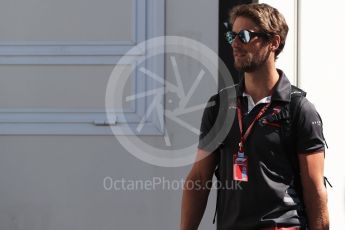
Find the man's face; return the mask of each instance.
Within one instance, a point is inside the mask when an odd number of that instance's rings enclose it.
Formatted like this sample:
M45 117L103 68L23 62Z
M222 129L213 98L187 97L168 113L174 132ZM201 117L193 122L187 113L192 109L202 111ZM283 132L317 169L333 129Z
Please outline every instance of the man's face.
M256 37L258 36L253 37L249 43L245 44L241 42L237 35L232 44L234 60L234 65L237 70L245 72L252 72L258 69L258 68L266 63L271 53L268 46L267 42L261 37ZM253 32L261 32L251 19L243 17L237 17L233 24L232 31L236 33L240 32L242 30L247 30Z

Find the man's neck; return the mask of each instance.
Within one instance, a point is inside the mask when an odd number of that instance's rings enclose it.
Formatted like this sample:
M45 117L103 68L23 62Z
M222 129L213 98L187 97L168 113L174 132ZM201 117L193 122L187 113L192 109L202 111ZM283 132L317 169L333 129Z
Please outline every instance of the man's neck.
M250 95L253 99L255 103L256 103L263 98L269 96L272 92L272 90L275 85L279 79L279 75L275 67L271 68L264 68L264 67L256 71L248 73L245 73L244 79L245 78L244 84L245 82L245 92Z

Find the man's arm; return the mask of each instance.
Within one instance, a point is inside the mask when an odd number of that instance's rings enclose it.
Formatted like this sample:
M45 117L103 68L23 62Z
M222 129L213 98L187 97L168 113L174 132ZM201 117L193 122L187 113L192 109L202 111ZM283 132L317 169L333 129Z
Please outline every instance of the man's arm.
M197 158L190 172L187 177L185 182L182 200L181 217L181 223L180 230L197 230L205 210L210 190L210 186L214 171L217 165L217 154L213 153L211 154L201 149L198 149L197 154Z
M308 221L309 230L329 230L329 218L327 204L327 192L324 183L324 152L320 151L306 154L299 154L300 173L303 191L304 204L305 204Z

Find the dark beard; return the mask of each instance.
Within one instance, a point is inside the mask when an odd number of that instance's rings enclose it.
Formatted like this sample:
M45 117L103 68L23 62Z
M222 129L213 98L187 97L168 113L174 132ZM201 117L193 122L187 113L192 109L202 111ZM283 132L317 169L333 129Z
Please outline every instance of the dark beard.
M235 60L234 66L238 71L242 72L246 72L248 73L256 71L259 68L265 63L266 63L269 57L270 53L268 50L267 53L263 56L258 57L251 60L248 58L240 64L236 63L236 61Z

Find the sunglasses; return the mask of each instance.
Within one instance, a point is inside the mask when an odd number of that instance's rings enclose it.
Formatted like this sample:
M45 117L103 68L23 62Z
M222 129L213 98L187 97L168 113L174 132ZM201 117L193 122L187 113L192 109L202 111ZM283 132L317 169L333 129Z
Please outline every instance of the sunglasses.
M241 42L245 44L247 44L255 37L261 37L268 38L269 35L267 33L259 32L253 32L246 30L241 30L240 32L236 33L232 31L229 31L225 34L227 42L231 45L234 41L236 37L237 36L238 36Z

